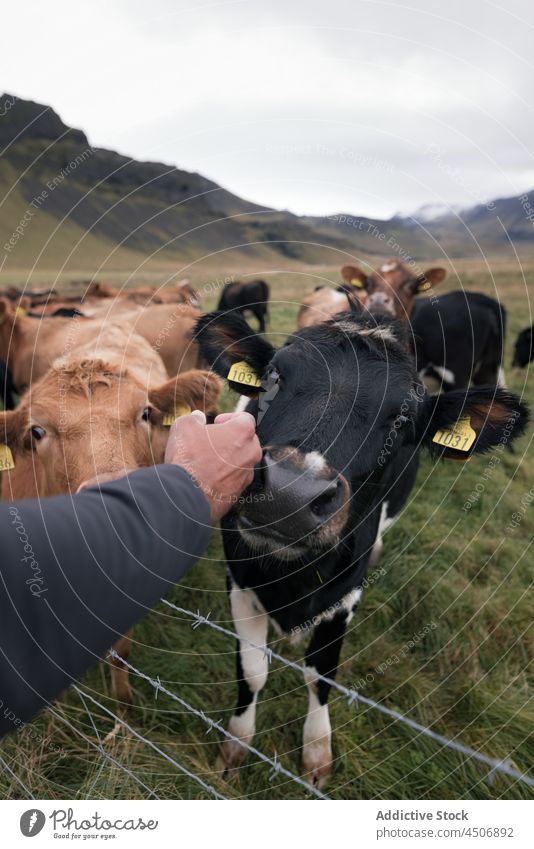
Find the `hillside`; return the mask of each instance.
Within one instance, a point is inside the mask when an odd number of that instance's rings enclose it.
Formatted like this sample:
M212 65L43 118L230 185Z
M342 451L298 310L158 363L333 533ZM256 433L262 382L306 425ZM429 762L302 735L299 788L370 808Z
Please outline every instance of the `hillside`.
M0 223L8 245L10 237L15 241L7 251L3 270L32 266L37 260L40 266L51 267L66 261L71 267L88 268L88 258L96 266L105 260L110 267L137 263L150 256L155 262L190 261L219 252L230 253L230 262L247 259L269 263L292 260L311 262L335 261L334 254L316 245L317 237L313 230L295 216L249 203L202 176L160 163L133 161L113 151L91 147L84 133L67 127L51 108L5 95L0 100L0 190L1 194ZM342 233L329 239L329 245L335 252L350 250L350 239Z
M353 259L397 254L401 258L421 259L446 255L461 258L511 254L510 236L518 253L531 255L534 251L533 227L519 198L498 199L492 208L480 205L463 213L461 222L455 214L439 215L428 220L397 216L385 222L358 216L300 217L245 201L205 177L163 163L134 161L114 151L92 147L84 131L67 127L52 108L5 94L0 99L0 225L5 236L2 272L8 273L21 268L118 270L148 263L150 267L197 263L226 269L250 264L271 267L310 264L342 264Z

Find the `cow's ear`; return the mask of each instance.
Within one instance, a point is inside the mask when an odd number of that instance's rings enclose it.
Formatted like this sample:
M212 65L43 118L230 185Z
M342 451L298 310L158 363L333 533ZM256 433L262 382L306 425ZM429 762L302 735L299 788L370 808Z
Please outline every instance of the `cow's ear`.
M31 306L32 302L30 297L26 296L22 296L19 300L17 305L15 308L15 316L23 316L27 314L31 310Z
M419 420L421 428L420 437L434 455L464 460L474 453L482 453L501 445L506 446L524 433L529 417L528 407L516 395L500 388L487 386L466 390L457 390L426 398Z
M180 374L160 386L149 391L149 401L167 417L175 417L196 410L200 410L211 416L217 413L218 404L222 388L219 379L210 371L194 369Z
M414 288L415 294L421 293L433 288L444 280L447 275L447 269L441 267L437 267L429 269L414 279Z
M275 350L266 339L256 333L238 313L212 312L202 316L196 324L195 337L200 349L201 356L214 371L229 382L230 387L241 394L252 395L257 394L258 382L274 354Z
M341 268L341 274L344 281L357 289L365 289L367 286L368 277L363 270L356 266L348 265Z

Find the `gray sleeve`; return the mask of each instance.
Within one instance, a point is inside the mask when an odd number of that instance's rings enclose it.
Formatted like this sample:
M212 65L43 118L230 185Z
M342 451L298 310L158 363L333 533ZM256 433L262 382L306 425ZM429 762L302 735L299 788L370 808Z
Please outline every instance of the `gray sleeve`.
M211 529L210 508L203 494L184 470L168 464L135 471L126 477L74 495L0 504L0 735L14 729L61 693L63 689L93 664L189 570L206 549Z

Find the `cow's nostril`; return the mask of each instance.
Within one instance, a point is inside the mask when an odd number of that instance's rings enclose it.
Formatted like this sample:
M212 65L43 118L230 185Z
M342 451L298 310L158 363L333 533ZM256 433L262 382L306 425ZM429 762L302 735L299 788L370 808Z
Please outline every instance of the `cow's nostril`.
M332 502L336 499L341 484L339 480L336 480L331 483L322 493L311 501L309 506L312 513L318 517L329 516L331 515Z

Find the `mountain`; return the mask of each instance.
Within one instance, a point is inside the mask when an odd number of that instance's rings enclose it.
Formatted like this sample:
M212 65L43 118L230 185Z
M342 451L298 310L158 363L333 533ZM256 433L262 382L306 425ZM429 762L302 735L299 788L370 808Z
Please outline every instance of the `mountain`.
M390 256L414 260L438 257L444 251L451 257L480 256L480 250L496 254L511 250L506 230L522 252L534 253L534 232L524 199L508 198L464 211L459 219L455 214L430 214L427 207L412 216L396 216L386 222L348 214L321 217L299 216L246 201L200 175L161 163L136 161L111 150L92 147L84 131L68 127L51 107L6 94L0 98L0 223L4 237L2 271L33 268L75 269L94 270L195 263L225 270L246 265L273 267L308 264L341 265L354 259Z
M65 262L72 268L136 265L150 258L152 263L187 262L216 255L221 267L248 260L270 264L291 261L312 262L337 261L339 251L351 250L350 237L333 234L325 248L317 244L317 234L296 216L245 201L203 176L160 163L135 161L114 151L92 147L84 133L66 126L52 108L4 94L0 99L0 222L7 246L4 270L32 266L36 261L43 267L54 267Z
M395 217L413 220L418 223L428 223L456 214L462 213L462 207L458 205L449 205L442 203L428 203L418 207L414 212L403 214L399 213Z

